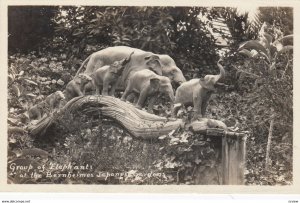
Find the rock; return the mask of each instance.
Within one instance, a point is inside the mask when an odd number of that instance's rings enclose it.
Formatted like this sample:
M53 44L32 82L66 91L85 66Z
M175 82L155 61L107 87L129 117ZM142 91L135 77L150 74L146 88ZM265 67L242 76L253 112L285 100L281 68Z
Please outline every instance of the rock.
M61 58L64 59L68 58L67 57L67 55L65 54L61 54Z
M63 80L59 79L57 82L57 84L63 86L65 84Z

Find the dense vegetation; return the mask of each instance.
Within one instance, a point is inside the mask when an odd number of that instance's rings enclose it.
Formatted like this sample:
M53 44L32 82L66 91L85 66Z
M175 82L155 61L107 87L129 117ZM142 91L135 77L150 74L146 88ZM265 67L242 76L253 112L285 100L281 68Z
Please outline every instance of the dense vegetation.
M203 167L215 168L217 155L210 140L192 137L179 131L165 137L161 137L160 142L154 141L147 142L133 138L119 126L112 126L111 122L95 118L91 121L87 116L69 115L60 128L55 128L45 137L34 140L21 130L25 128L29 121L26 112L30 106L42 100L51 93L63 89L72 78L83 60L91 53L109 46L122 45L130 46L161 54L167 54L172 57L187 79L201 77L219 72L216 65L220 52L223 56L223 63L227 73L224 83L229 87L221 91L211 99L208 109L207 117L224 121L234 131L248 131L247 149L246 184L263 185L292 184L293 152L293 92L293 54L290 40L279 40L284 36L293 34L292 8L260 8L255 21L249 21L247 14L239 14L235 8L180 7L78 7L9 7L8 111L8 124L11 129L8 134L9 161L16 160L38 164L62 163L89 164L96 166L93 171L104 171L119 172L124 169L133 176L125 180L116 178L92 180L82 179L43 178L16 180L16 174L12 174L9 181L27 183L43 182L48 183L97 183L148 184L193 184L193 174L195 169L204 171ZM229 43L227 48L216 45L216 39L210 30L221 35ZM211 22L220 18L228 28L230 36ZM168 108L159 102L155 107L155 113L164 116ZM142 171L146 173L155 171L159 177L141 177L133 175ZM290 47L284 50L275 48L279 43ZM179 115L184 118L188 117L191 109ZM249 40L257 40L255 46L249 46ZM198 145L197 149L190 149L191 145ZM166 172L167 176L161 176L160 171ZM266 30L260 28L267 24ZM261 36L268 36L267 41ZM30 156L30 160L23 157ZM213 184L219 180L212 180Z

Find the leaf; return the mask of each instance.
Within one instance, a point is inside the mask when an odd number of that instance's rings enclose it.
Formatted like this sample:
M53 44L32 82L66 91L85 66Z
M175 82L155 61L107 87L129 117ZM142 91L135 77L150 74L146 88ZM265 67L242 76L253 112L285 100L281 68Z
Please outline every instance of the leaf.
M198 164L202 162L201 158L200 160L199 157L197 157L194 162L198 165Z
M29 93L25 95L32 97L36 97L38 96L32 93Z
M18 119L12 118L7 118L9 124L15 125L18 124ZM8 130L10 129L9 127Z
M22 128L18 127L8 127L8 133L13 134L23 134L28 132ZM14 119L13 119L15 123L13 124L17 124L18 122L18 120ZM11 122L12 122L9 118L7 119Z
M17 75L21 76L24 75L24 71L22 71Z
M263 35L263 36L268 42L270 45L272 42L273 38L270 34L266 33L261 34Z
M266 58L269 63L270 63L270 61L269 56L262 52L259 52L259 54L260 54ZM254 56L255 58L255 55Z
M245 56L250 57L252 57L252 53L246 49L243 49L238 52L238 53Z
M40 156L47 157L51 155L47 152L41 149L35 148L31 148L33 149L26 149L22 150L21 155L22 156Z
M277 40L273 43L274 48L275 46L276 48L276 50L279 51L283 48L283 44Z
M172 130L168 135L168 136L172 136L175 132L175 130Z
M158 139L162 140L166 138L168 136L165 135L163 135L158 138Z
M14 138L9 138L8 142L14 144L18 141Z
M83 34L85 32L81 30L77 30L71 35L76 36L78 36Z
M288 35L286 36L285 36L278 40L283 46L292 45L293 45L293 35Z
M31 80L25 78L24 81L29 82L27 83L37 86L39 85L35 82Z
M292 45L288 45L283 47L282 48L278 53L278 55L284 53L288 52L292 50L293 50L293 46Z
M10 66L9 68L13 75L16 75L17 73L17 71L15 67L14 66Z
M13 85L12 88L13 92L18 96L16 97L20 97L21 93L19 87L15 85Z
M13 74L8 74L8 77L12 82L15 78Z
M239 46L238 51L244 49L252 50L253 49L257 51L257 52L261 52L260 51L266 54L267 56L268 54L268 52L266 48L257 40L249 40L251 41L247 41L243 43Z

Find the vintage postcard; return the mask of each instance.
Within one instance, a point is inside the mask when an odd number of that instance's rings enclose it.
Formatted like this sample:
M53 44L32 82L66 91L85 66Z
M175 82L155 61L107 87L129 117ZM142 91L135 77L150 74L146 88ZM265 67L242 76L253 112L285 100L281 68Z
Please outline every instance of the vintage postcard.
M202 3L191 1L180 2L168 1L162 3L158 1L139 3L80 1L71 2L21 1L1 1L1 21L2 71L0 83L2 92L1 123L1 146L0 191L37 192L135 192L178 193L300 193L299 164L299 128L297 124L299 120L299 96L298 71L299 55L299 17L300 4L296 1L262 1L246 2L238 1Z

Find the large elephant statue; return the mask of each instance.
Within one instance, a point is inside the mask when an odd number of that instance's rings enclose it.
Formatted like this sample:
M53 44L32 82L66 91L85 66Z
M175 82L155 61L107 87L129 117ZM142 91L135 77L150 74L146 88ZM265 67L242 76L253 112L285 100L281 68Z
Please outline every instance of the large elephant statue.
M105 65L109 65L116 61L119 61L129 56L133 51L134 53L130 61L123 71L119 85L120 88L124 90L132 73L140 70L147 69L151 70L157 74L160 75L166 76L174 83L180 84L186 81L185 77L183 76L182 72L176 65L174 61L171 57L167 55L163 55L155 54L151 52L147 52L140 49L124 46L117 46L113 47L109 47L99 51L92 54L84 61L79 69L76 74L77 76L87 62L86 70L83 72L86 74L91 74L97 69Z

